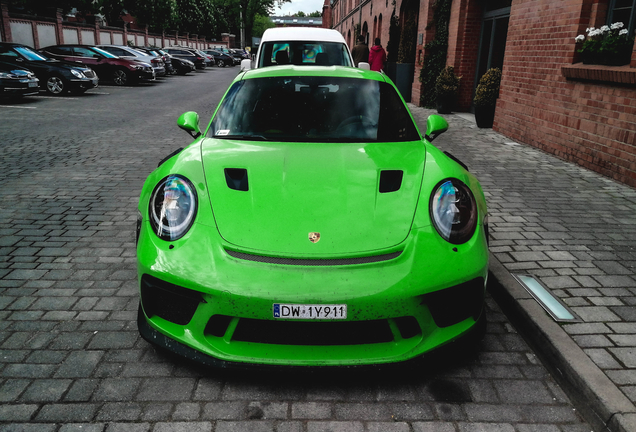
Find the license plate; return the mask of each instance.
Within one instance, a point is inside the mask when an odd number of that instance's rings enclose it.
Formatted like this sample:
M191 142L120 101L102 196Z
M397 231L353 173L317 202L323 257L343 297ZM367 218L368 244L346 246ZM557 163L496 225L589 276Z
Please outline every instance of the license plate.
M318 320L325 319L347 319L347 304L316 305L303 304L273 304L273 318L290 319L310 319Z
M38 87L38 83L36 82L30 82L29 84L28 82L28 87Z

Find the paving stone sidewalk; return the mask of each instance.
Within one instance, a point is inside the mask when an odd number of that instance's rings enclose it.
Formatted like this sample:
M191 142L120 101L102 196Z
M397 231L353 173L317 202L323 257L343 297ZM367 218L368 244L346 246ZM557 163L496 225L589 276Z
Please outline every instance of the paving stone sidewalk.
M485 191L489 207L491 255L511 273L532 275L568 306L580 320L574 323L564 323L560 326L567 334L632 403L636 402L636 190L573 164L564 161L530 146L514 142L490 129L478 129L471 114L454 114L445 116L450 125L449 131L433 141L436 146L459 157L480 180ZM436 111L410 106L421 129L425 130L426 118Z

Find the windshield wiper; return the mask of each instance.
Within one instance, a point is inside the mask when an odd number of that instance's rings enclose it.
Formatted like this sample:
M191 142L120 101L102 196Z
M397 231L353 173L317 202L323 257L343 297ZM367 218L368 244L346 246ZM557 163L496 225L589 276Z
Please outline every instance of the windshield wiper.
M219 139L232 139L243 140L264 141L269 141L269 139L262 135L253 135L244 134L240 135L220 135L214 136L214 138Z

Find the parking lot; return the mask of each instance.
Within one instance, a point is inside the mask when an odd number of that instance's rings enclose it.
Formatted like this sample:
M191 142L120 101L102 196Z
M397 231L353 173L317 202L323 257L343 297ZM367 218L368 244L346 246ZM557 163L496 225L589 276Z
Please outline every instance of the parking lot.
M297 371L230 371L204 368L158 351L138 336L136 321L138 302L134 231L137 200L144 179L164 156L192 141L176 124L177 117L185 111L197 111L205 125L238 68L213 68L183 76L166 77L154 83L130 87L101 86L80 96L48 97L43 94L10 104L0 101L0 337L0 431L108 431L303 431L422 431L582 432L591 430L497 306L489 297L487 337L478 353L457 352L451 357L433 356L409 368L388 369Z

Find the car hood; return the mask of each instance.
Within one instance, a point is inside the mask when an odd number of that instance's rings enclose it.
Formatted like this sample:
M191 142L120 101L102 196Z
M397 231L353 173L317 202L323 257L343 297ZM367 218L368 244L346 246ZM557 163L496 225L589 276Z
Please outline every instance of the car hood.
M284 256L342 256L361 255L393 247L404 241L410 230L420 194L426 151L423 141L391 143L327 143L279 143L210 139L201 141L202 158L211 203L218 230L226 241L241 248ZM316 242L309 241L310 233L320 233L320 240Z

